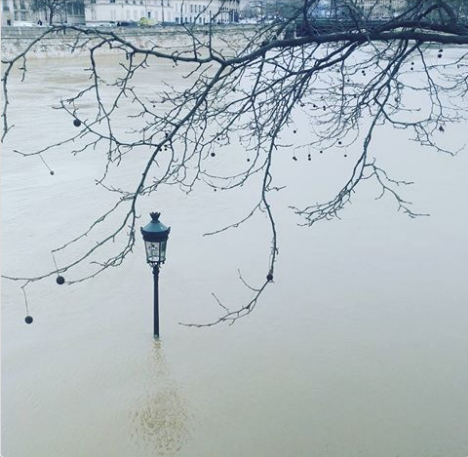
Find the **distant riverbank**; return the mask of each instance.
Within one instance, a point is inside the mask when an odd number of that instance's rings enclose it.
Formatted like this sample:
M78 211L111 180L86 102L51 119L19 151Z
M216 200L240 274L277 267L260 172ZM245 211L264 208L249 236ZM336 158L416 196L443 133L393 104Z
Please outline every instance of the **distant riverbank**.
M192 40L186 29L180 26L162 26L158 27L138 28L128 28L106 27L90 29L95 35L113 33L138 47L152 47L156 46L165 49L181 50L191 48ZM76 30L68 29L63 29L47 35L31 49L28 55L31 58L66 57L86 54L92 43L85 43L92 35L80 35ZM1 27L1 44L2 58L9 59L23 52L32 42L40 37L47 31L47 27ZM237 25L220 25L212 27L213 39L213 44L217 47L225 45L225 40L231 43L242 41L245 36L251 35L257 29L255 25ZM200 26L195 29L195 34L201 37L206 37L209 32L209 26ZM102 54L112 54L116 50L109 47L103 47L98 51Z

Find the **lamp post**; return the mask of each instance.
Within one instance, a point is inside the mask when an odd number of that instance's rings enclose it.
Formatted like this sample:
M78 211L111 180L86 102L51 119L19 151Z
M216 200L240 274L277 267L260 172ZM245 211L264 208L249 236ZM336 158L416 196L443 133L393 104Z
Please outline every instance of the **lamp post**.
M164 263L166 258L166 252L167 242L170 231L170 227L167 227L159 221L160 213L154 212L150 214L152 220L144 227L140 229L145 243L147 263L152 267L154 283L154 337L159 339L159 275L160 265Z

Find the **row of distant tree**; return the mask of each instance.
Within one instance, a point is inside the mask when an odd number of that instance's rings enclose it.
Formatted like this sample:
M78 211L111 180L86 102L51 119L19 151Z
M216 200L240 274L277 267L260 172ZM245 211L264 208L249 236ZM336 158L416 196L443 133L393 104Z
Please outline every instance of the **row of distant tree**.
M260 19L269 18L271 19L279 17L284 18L292 17L297 10L304 3L299 0L255 0L248 2L244 2L242 9L242 17L249 19Z
M357 19L355 18L382 19L397 18L401 16L411 14L411 11L425 11L432 6L434 10L428 15L424 16L430 19L444 21L453 15L453 18L464 18L468 17L468 2L465 0L453 0L441 3L447 7L443 8L437 8L433 7L434 3L430 0L402 0L398 1L384 0L319 0L311 2L311 15L334 18L342 18Z
M309 2L310 15L319 18L342 19L357 17L356 15L363 17L375 18L396 16L402 12L412 8L419 9L423 9L432 2L429 0L404 0L400 2L394 2L383 0L316 0ZM287 19L295 16L298 10L304 8L304 1L298 0L253 0L244 4L241 15L245 18L268 19ZM457 18L468 18L468 0L450 0L449 4L454 13ZM434 11L432 18L436 20L442 15L448 16L452 12L444 12L441 8Z

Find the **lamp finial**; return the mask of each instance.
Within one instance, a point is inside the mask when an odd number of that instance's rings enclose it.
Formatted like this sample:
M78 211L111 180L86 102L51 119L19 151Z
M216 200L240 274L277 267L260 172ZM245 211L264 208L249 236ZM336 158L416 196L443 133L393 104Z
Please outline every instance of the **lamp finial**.
M153 223L154 222L159 222L160 212L151 212L150 215Z

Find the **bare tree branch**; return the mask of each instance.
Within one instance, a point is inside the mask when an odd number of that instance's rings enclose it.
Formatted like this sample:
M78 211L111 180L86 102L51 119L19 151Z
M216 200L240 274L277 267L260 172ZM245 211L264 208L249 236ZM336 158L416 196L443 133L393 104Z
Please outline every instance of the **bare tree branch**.
M278 229L270 192L283 189L275 181L275 160L286 149L317 151L353 148L360 151L348 171L348 178L341 183L327 201L314 202L314 195L308 196L310 203L300 207L293 201L290 205L300 225L311 226L320 221L338 218L362 185L372 180L379 188L378 199L388 196L394 200L398 210L412 218L420 215L399 192L412 182L390 178L393 174L378 166L373 141L383 127L408 131L414 142L439 153L456 154L462 147L452 150L445 147L436 139L449 125L466 120L466 100L468 92L467 56L468 30L461 4L439 0L416 0L378 20L371 19L381 8L377 2L364 11L357 2L344 0L324 21L318 16L324 3L318 0L299 0L283 20L247 31L235 45L211 24L206 29L186 26L187 47L174 50L154 46L140 47L112 30L93 30L77 26L55 26L48 29L15 58L3 60L3 141L12 128L9 109L12 102L9 91L14 68L19 70L27 85L27 57L48 35L65 31L75 34L71 52L87 50L89 80L70 97L61 100L57 108L67 114L80 130L65 137L58 135L48 144L35 150L14 150L25 158L37 156L44 160L49 153L67 144L73 155L99 150L104 151L107 163L95 183L115 196L115 202L99 217L85 226L80 234L51 252L65 251L72 246L79 246L105 226L106 235L99 233L97 242L61 268L35 276L6 274L3 278L23 282L23 286L59 273L72 272L81 263L90 262L90 274L68 281L72 283L95 277L107 268L119 266L134 248L139 197L151 195L163 186L176 186L189 195L200 181L216 190L236 190L250 182L257 186L257 197L244 212L245 216L222 227L216 227L204 235L215 235L246 224L258 212L265 216L271 241L266 276L259 286L252 286L240 275L239 280L253 295L247 303L228 306L213 294L222 311L221 317L207 323L186 325L211 326L222 322L232 324L253 311L267 286L272 283L278 255ZM168 62L185 70L183 87L167 82L148 91L138 85L137 76L160 62ZM121 188L110 183L109 177L117 166L125 166L129 155L141 151L147 158L131 189ZM213 171L209 164L219 149L228 146L244 151L246 159L233 170ZM97 55L104 48L112 49L120 58L119 75L110 80L103 72ZM310 133L305 143L299 144L293 135L298 116L308 120ZM99 257L104 247L121 239L112 256L103 259ZM91 100L94 108L91 115L83 115L82 102ZM410 94L424 94L424 103L419 106L411 102ZM125 131L116 127L118 118L128 118L129 128ZM120 221L116 228L108 229L106 223L117 214ZM445 58L445 46L455 49L455 58Z

